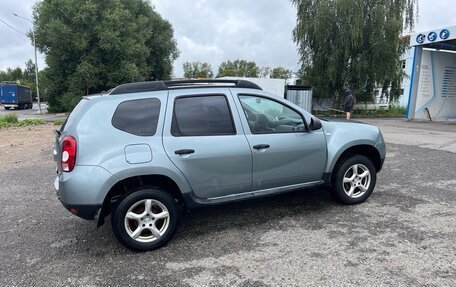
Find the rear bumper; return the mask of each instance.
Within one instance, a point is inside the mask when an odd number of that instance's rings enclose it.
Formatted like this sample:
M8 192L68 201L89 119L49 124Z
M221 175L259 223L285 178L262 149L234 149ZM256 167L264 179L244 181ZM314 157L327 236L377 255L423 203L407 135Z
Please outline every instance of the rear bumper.
M69 205L62 202L61 202L64 207L72 213L77 216L87 220L92 220L96 219L97 216L101 207L101 205Z
M58 198L64 207L68 209L72 213L84 219L93 220L97 217L106 195L109 190L116 182L113 176L103 168L96 166L76 166L74 170L70 173L60 173L56 178L54 182L54 187Z
M101 204L90 205L86 205L70 204L63 202L61 198L60 197L59 188L60 186L59 177L57 177L54 182L54 188L55 188L57 192L56 193L57 197L63 206L72 213L84 219L89 220L94 220L98 214L101 207Z

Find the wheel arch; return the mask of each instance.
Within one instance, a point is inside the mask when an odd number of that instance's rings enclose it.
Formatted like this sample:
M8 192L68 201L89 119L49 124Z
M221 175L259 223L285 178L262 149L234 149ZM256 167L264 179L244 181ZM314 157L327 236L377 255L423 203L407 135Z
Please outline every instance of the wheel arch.
M324 181L327 186L331 184L333 177L335 173L334 170L342 161L348 157L355 155L361 155L365 156L370 159L373 164L375 168L377 173L382 169L383 161L381 157L380 152L374 146L367 144L360 144L354 145L349 147L344 150L336 157L332 160L329 171L325 176Z
M142 175L138 175L125 178L120 180L110 188L105 197L102 205L97 217L97 227L98 227L104 224L104 218L111 213L111 210L115 205L119 199L133 192L139 188L146 187L158 187L163 189L172 196L176 200L177 204L185 208L186 205L182 191L178 184L168 176L160 174L146 174Z

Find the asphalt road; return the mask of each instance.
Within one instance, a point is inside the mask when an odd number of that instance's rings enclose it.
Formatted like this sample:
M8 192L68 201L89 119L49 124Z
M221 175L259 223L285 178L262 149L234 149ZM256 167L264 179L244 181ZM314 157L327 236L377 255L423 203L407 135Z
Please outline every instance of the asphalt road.
M27 115L38 114L39 112L39 107L37 103L33 103L33 105L32 109L28 109L20 110L15 109L5 110L5 108L4 107L0 107L0 115L6 114L9 113L15 113L19 115ZM47 111L47 107L48 107L46 103L41 103L41 109L43 113L46 113Z
M4 107L0 106L0 116L2 115L14 113L17 115L19 120L28 119L43 119L47 121L51 122L58 119L61 120L67 119L65 118L68 117L64 114L48 114L48 107L46 103L41 103L41 113L40 115L39 108L39 107L37 103L33 103L33 105L32 109L19 110L13 109L9 110L5 110Z
M4 222L0 226L0 286L307 286L456 286L456 151L449 151L455 143L449 139L456 137L456 125L411 123L400 120L375 120L369 120L383 128L388 151L384 168L378 175L377 187L368 201L356 206L344 206L334 203L326 191L316 189L193 211L183 217L174 238L163 248L149 253L135 253L125 249L114 239L109 222L96 231L92 222L77 218L64 209L55 197L52 186L55 175L51 153L52 147L51 126L43 127L41 141L29 146L26 142L27 132L22 133L17 141L1 148L4 137L15 133L0 131L0 151L4 152L6 148L21 151L18 155L0 153L0 215ZM38 137L40 132L31 127L32 136Z

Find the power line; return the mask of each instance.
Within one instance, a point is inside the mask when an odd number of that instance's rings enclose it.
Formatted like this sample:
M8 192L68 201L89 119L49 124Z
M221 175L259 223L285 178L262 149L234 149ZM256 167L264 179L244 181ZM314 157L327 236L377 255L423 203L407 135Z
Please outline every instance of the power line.
M8 26L14 30L28 37L29 36L25 33L19 30L6 22L0 18L0 22L1 22Z

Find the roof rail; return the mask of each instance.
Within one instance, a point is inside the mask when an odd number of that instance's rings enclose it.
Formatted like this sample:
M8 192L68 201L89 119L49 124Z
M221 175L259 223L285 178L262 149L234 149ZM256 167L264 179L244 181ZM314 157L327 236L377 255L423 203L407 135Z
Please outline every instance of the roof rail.
M252 82L244 80L237 80L215 79L209 79L207 80L186 80L164 81L158 81L140 82L124 84L118 86L113 89L110 93L110 95L145 92L187 88L212 87L224 87L224 86L262 90L258 85Z

